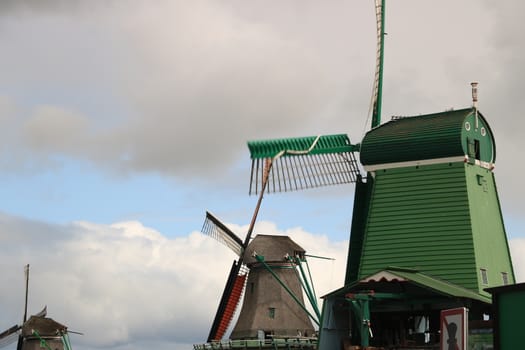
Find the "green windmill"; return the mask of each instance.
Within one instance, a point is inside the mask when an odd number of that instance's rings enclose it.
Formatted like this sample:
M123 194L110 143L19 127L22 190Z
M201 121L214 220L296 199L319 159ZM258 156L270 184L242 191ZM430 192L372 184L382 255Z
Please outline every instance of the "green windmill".
M280 192L336 184L355 183L354 205L346 273L344 286L324 297L323 313L320 328L319 349L332 349L347 344L401 347L434 346L440 342L440 311L457 307L469 308L469 319L483 328L490 310L490 295L485 288L514 283L514 275L493 172L496 155L495 138L487 120L477 108L477 83L472 83L473 105L467 108L411 117L395 117L381 125L381 102L384 26L384 1L376 0L378 51L371 130L367 132L360 144L352 144L345 134L311 137L248 142L252 160L250 191ZM264 162L270 165L269 182L263 186L260 181ZM362 174L356 160L356 152L366 173Z

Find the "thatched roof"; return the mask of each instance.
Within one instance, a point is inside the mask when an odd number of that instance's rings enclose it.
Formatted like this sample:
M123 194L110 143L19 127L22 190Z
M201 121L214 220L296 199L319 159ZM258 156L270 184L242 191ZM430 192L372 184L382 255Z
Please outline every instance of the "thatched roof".
M41 336L54 336L67 331L67 327L64 325L57 322L50 318L34 316L32 316L22 325L22 336L30 336L33 334L33 330L37 331Z
M264 256L265 262L284 262L286 254L292 256L299 255L304 256L305 250L296 243L288 236L269 235L259 234L252 240L246 249L243 256L244 262L248 265L256 263L256 259L252 256L255 251L259 256Z

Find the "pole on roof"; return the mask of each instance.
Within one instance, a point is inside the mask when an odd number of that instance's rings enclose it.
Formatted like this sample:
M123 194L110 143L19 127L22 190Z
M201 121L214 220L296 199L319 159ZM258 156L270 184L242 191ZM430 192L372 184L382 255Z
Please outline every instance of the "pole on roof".
M29 264L27 264L24 269L26 282L25 289L25 306L24 310L23 323L25 323L27 319L28 298L28 290L29 272Z

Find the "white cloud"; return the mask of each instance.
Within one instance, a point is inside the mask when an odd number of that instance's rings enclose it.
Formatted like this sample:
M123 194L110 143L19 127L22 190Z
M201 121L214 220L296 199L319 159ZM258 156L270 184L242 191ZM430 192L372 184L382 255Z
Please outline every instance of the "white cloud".
M518 283L525 283L525 239L521 238L517 238L515 239L511 239L509 243L510 249L514 270L516 281Z
M4 53L0 57L0 170L6 174L55 166L61 157L87 161L105 170L129 173L153 172L179 178L202 178L211 186L237 161L247 139L310 135L321 133L349 132L354 142L360 142L371 87L375 48L373 5L358 1L302 2L232 1L158 1L155 6L140 0L102 2L54 0L44 2L9 0L0 2L0 36ZM205 336L233 256L223 247L195 232L172 240L134 221L107 226L83 222L61 227L16 219L0 215L0 259L5 283L0 283L0 320L7 325L20 318L22 265L32 263L32 311L47 303L52 316L87 334L77 343L120 344L121 349L155 337L188 344ZM420 114L470 104L469 81L480 80L480 107L494 129L498 144L497 174L504 214L521 219L524 193L517 174L525 170L523 162L516 161L516 151L524 147L521 134L525 121L515 116L520 107L523 73L518 68L525 52L519 15L524 3L514 0L499 2L449 1L438 2L412 1L387 5L387 47L385 73L384 120L392 114ZM334 262L311 260L319 295L341 285L347 250L346 242L336 243L298 228L283 230L261 221L258 232L289 234L313 254L337 258ZM525 281L522 241L510 240L518 280Z
M30 277L29 312L38 312L44 305L48 306L49 316L68 325L70 330L84 332L84 336L71 335L76 349L112 348L119 349L139 349L145 344L157 344L157 348L188 349L190 344L205 341L230 266L236 255L214 240L197 232L171 239L137 222L124 222L108 225L80 222L65 226L50 225L2 215L0 219L0 265L2 269L0 327L7 328L21 321L23 306L23 265L31 264ZM343 286L348 241L334 242L325 236L306 232L299 227L282 230L269 222L259 222L255 231L259 233L288 235L310 254L332 258L333 261L310 258L309 263L318 297ZM517 281L525 282L525 239L512 239L510 244ZM246 226L227 224L236 232L245 232Z
M99 3L55 0L42 4L29 1L4 1L0 24L4 55L0 57L1 92L0 124L11 123L0 133L4 136L0 151L0 167L5 173L56 165L58 155L90 162L107 170L128 173L154 172L181 179L210 179L231 169L242 153L246 139L311 135L322 133L349 132L354 142L360 141L366 117L373 72L375 37L372 3L337 1L326 4L313 1L268 3L264 1L202 2L160 1L154 6L138 1ZM492 125L498 141L498 179L510 185L502 189L502 197L513 215L521 213L523 193L513 170L524 170L522 164L513 160L514 150L522 147L523 120L513 116L519 107L522 72L515 69L525 52L518 15L521 2L514 0L499 3L468 1L461 4L449 0L438 3L411 1L388 6L384 105L384 116L427 113L470 104L469 81L480 80L480 107ZM434 16L420 16L430 11Z
M157 342L160 348L170 346L175 349L187 349L187 344L205 342L230 266L236 255L213 239L196 232L178 238L170 239L138 222L124 222L108 225L80 222L65 226L55 226L3 216L0 232L0 265L4 266L2 274L3 282L0 287L1 301L0 326L6 328L20 321L23 307L23 266L27 263L31 264L30 275L29 311L34 313L47 304L49 316L69 326L70 330L84 332L84 336L71 336L76 349L85 349L114 347L132 349L146 343ZM258 230L273 234L288 234L307 250L312 249L312 253L336 258L336 262L322 261L310 261L319 296L340 284L346 251L346 243L332 243L325 237L307 233L298 228L282 231L269 223L261 223Z
M47 6L11 5L6 7L18 18L0 17L0 23L5 29L1 34L8 54L0 58L0 67L7 96L26 109L23 119L30 119L26 144L11 144L12 152L20 152L20 148L45 156L50 153L85 159L104 166L132 172L150 171L179 176L201 174L235 160L247 138L283 136L291 129L296 134L312 123L334 130L334 124L325 122L336 117L346 100L356 101L362 112L366 111L370 79L360 70L342 70L353 51L328 35L327 30L352 32L361 11L372 12L372 7L323 6L310 3L299 9L289 4L270 12L266 3L246 5L242 1L235 6L209 1L196 3L163 1L152 7L140 1L89 6L80 1L73 7L56 0ZM36 121L64 119L65 115L72 129ZM371 47L369 54L373 55L373 44L353 34L354 43ZM366 87L348 95L345 91L351 82ZM312 29L312 21L323 28L323 33ZM361 55L354 55L353 64L362 63ZM373 60L368 61L367 68L372 72ZM300 9L302 17L295 17ZM90 123L77 123L82 119Z

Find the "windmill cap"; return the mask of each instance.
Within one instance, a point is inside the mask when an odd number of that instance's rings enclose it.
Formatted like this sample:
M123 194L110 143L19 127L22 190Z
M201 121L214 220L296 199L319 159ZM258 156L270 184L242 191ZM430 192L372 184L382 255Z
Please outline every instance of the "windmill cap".
M41 336L55 336L59 333L64 332L68 329L66 326L50 318L36 316L32 316L22 325L22 336L30 336L33 334L33 330L37 331Z
M481 113L472 108L457 110L450 110L438 113L408 117L395 117L390 121L369 131L365 136L361 144L360 160L365 166L437 159L444 159L455 157L459 161L470 152L470 144L477 140L480 148L479 160L489 163L494 163L496 152L494 136L488 123Z
M260 256L264 256L264 260L266 263L279 262L285 261L285 256L294 256L298 255L303 257L305 253L304 249L296 243L288 236L259 234L252 240L244 252L243 259L246 264L249 265L257 263L257 260L252 256L255 251Z

